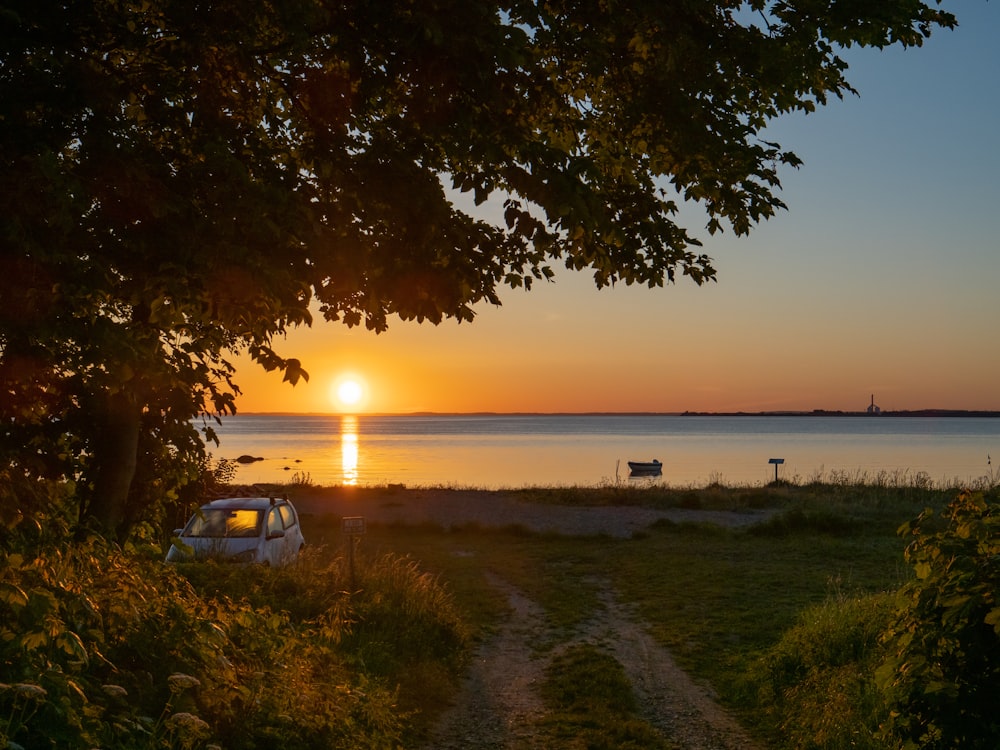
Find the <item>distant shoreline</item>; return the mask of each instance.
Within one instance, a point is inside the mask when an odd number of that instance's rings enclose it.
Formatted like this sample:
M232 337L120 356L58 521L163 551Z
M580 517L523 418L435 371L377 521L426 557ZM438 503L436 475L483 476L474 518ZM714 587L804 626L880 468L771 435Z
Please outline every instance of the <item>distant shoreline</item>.
M872 413L865 411L841 411L829 410L795 411L743 412L683 412L681 416L724 416L728 417L747 416L793 416L848 417L868 417L872 418L885 417L971 417L980 418L984 417L993 418L1000 417L1000 411L974 410L922 409L920 410L902 410L894 411L888 410Z
M810 411L787 410L783 411L758 411L710 412L694 411L672 412L603 412L599 411L583 412L501 412L487 411L465 412L436 412L428 411L397 413L365 412L354 414L335 412L239 412L236 416L337 417L347 416L376 417L549 417L572 416L595 417L605 416L614 417L660 417L664 416L685 417L689 416L706 417L863 417L876 419L882 417L981 418L1000 418L1000 411L980 410L927 409L911 410L883 410L879 412L832 410L817 409Z

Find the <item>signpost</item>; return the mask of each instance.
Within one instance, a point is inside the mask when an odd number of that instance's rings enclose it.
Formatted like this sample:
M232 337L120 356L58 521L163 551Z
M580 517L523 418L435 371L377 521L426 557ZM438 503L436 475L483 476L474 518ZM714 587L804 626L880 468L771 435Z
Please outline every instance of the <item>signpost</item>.
M785 459L783 458L770 458L769 463L774 465L775 471L775 482L778 482L778 469L779 465L783 464Z
M366 534L366 519L362 516L355 516L351 517L342 517L342 531L349 536L358 536Z
M356 587L355 580L354 549L359 540L366 532L366 519L362 516L342 517L342 531L348 538L348 554L352 594Z

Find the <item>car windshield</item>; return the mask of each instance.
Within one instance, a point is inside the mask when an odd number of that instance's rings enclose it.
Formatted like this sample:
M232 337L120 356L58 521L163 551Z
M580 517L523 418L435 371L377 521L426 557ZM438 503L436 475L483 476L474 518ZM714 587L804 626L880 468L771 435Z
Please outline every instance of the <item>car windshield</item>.
M254 537L258 535L262 516L261 511L250 509L217 509L207 508L199 511L190 521L184 535L192 537Z

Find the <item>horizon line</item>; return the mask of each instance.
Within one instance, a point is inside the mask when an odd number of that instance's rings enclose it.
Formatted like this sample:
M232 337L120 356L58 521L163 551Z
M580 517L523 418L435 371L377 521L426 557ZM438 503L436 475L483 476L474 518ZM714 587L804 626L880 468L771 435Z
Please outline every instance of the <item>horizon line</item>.
M382 412L310 411L306 412L290 411L248 411L224 416L304 416L341 417L348 416L363 417L476 416L689 416L860 416L877 418L881 416L981 416L1000 417L1000 410L977 409L920 408L914 409L884 410L874 413L863 410L844 410L822 409L803 410L715 411L686 410L682 411L550 411L502 411L486 410L464 411L444 411L422 410L406 412Z

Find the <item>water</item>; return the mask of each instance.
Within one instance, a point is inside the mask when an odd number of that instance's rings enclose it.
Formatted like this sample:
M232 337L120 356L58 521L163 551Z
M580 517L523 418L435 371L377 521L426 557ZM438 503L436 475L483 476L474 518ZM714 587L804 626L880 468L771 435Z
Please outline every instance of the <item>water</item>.
M265 459L239 468L236 481L244 483L283 482L305 479L320 485L384 485L473 487L491 489L533 486L593 486L616 481L652 482L629 478L626 461L659 459L664 465L663 476L655 480L674 487L699 487L716 481L732 485L762 485L776 478L771 458L784 458L777 477L794 481L850 479L912 481L921 478L942 485L971 484L992 473L988 455L1000 460L1000 419L984 417L678 416L553 415L313 416L240 415L226 418L217 430L222 446L212 446L213 456L231 458L247 454Z

